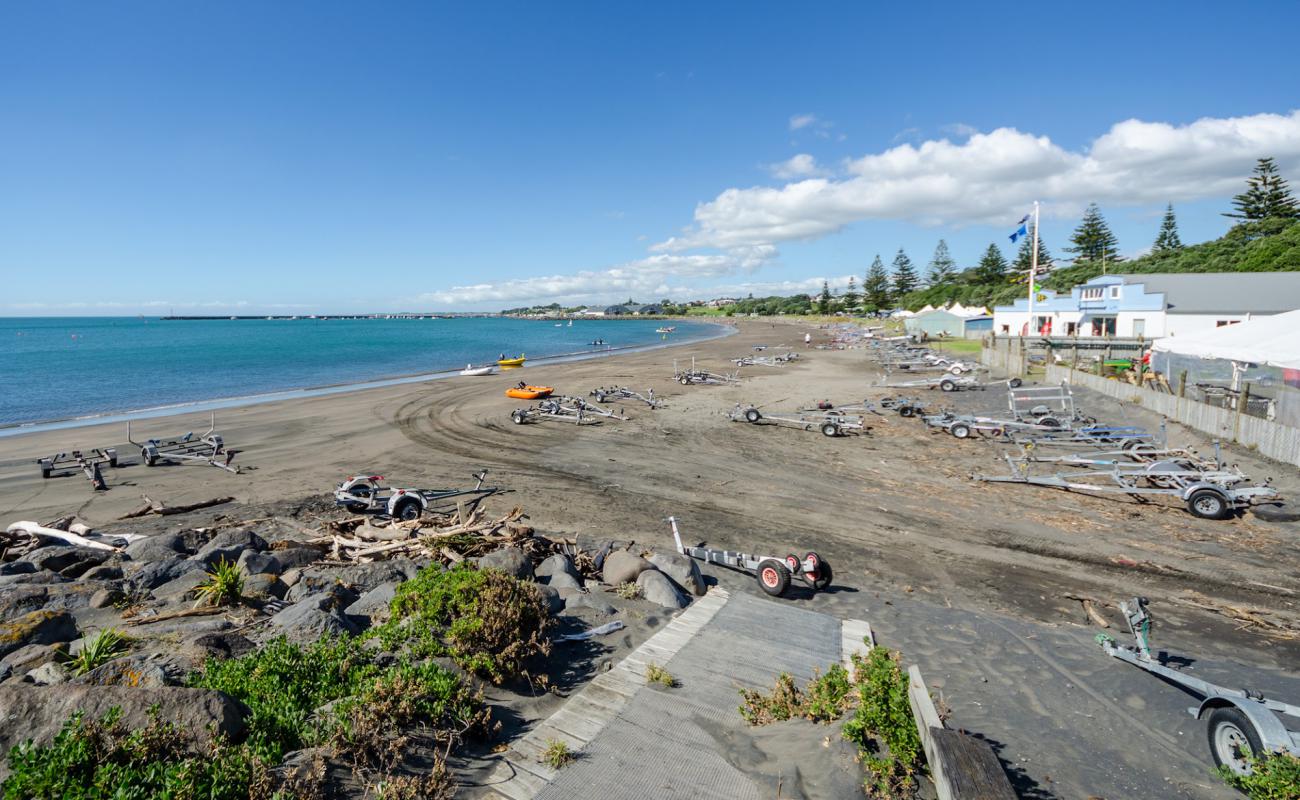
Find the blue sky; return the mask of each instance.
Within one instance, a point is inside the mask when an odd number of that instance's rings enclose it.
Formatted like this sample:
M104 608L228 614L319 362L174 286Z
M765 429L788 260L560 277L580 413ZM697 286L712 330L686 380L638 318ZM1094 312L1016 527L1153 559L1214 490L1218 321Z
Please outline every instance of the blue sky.
M676 299L742 291L788 291L864 271L877 251L888 261L900 246L922 265L943 236L961 265L971 265L990 241L1002 242L1033 199L1044 200L1043 236L1056 253L1088 200L1098 200L1129 255L1150 245L1166 200L1175 201L1185 242L1217 237L1227 228L1220 214L1258 156L1275 155L1291 179L1300 179L1300 57L1290 38L1300 26L1300 3L1122 3L1067 4L668 3L8 3L0 14L0 314L237 313L492 309L534 302Z

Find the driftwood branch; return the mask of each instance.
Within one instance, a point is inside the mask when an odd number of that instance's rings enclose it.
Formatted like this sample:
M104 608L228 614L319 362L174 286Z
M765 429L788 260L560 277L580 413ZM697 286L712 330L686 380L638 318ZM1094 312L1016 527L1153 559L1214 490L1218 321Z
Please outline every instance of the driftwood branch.
M153 514L166 516L184 513L232 502L235 498L231 496L221 497L189 504L169 506L160 501L154 501L146 495L142 495L145 502L142 506L124 515L120 519L128 519L137 518Z

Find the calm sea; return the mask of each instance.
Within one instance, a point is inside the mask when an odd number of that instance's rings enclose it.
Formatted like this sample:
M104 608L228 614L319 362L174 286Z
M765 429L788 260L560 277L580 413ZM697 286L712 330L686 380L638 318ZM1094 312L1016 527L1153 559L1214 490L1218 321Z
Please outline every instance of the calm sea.
M643 347L720 335L724 328L712 323L647 320L580 320L557 327L554 322L496 318L419 319L162 321L156 318L93 318L0 318L0 428L31 423L101 416L314 388L374 382L403 376L426 375L492 362L502 353L527 355L530 363L541 357L596 353L611 348ZM667 338L654 330L667 323L677 330ZM603 339L604 347L589 344Z

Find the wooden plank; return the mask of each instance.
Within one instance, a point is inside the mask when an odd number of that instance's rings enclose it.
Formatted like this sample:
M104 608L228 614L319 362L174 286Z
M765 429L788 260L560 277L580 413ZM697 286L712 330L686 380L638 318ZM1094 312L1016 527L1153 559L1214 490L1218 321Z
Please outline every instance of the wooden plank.
M946 796L957 800L1016 800L1016 795L998 759L988 743L963 733L944 729L932 729L932 735L938 761L943 764L942 772L949 782ZM939 791L940 798L945 796L945 792Z

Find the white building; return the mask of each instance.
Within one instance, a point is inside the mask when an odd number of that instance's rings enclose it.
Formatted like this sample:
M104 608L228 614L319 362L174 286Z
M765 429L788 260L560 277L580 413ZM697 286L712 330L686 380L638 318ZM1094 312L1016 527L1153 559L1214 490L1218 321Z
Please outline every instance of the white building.
M1195 333L1257 317L1300 309L1300 272L1227 272L1219 273L1175 273L1121 274L1100 276L1073 288L1068 296L1045 290L1035 297L1032 331L1035 335L1140 337L1149 339ZM1000 335L1027 335L1031 333L1027 297L994 309L993 332Z

